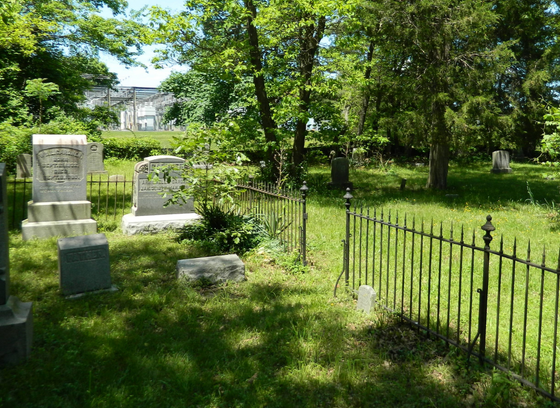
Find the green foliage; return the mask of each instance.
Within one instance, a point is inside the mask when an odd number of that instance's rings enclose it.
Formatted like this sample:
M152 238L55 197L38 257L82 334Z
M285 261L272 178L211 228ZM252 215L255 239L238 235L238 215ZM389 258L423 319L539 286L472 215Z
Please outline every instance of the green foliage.
M545 125L545 132L541 141L539 148L541 155L554 161L560 157L560 109L551 106L548 110L548 113L544 115Z
M5 163L9 172L15 173L17 155L26 153L31 154L32 148L31 136L33 133L32 129L14 126L7 123L0 123L0 163Z
M161 153L161 147L159 141L151 138L140 138L129 137L125 138L106 138L102 139L104 146L104 154L106 158L132 159L136 160L140 160L146 157L156 155Z
M198 223L185 226L180 234L180 240L195 240L207 242L211 247L215 248L215 252L223 254L234 253L243 254L257 246L263 238L263 231L256 218L249 216L245 216L238 214L234 208L226 210L221 206L208 203L203 203L197 207L197 212L204 218Z

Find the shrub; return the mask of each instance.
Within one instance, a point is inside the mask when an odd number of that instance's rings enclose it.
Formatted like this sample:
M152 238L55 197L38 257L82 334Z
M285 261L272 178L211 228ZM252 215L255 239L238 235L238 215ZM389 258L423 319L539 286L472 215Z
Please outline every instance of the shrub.
M214 248L217 253L235 253L242 254L254 248L262 241L264 234L263 230L259 223L255 218L238 214L234 209L225 210L214 204L203 204L196 210L203 218L200 223L185 226L181 232L179 238L181 240L191 240L207 242L209 246Z
M104 158L116 158L134 160L139 160L145 157L161 154L161 149L160 142L152 138L136 138L131 137L127 138L104 138L102 142L104 146Z
M24 128L13 126L7 123L0 123L0 163L5 163L7 171L10 173L15 173L16 163L17 156L24 153L32 153L32 145L31 138L33 130L29 128Z

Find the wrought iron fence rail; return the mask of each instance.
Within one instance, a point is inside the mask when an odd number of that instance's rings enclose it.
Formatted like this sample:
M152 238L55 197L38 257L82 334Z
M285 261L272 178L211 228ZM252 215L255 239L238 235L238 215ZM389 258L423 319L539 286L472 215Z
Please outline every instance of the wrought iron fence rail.
M433 222L425 228L423 220L421 229L416 229L416 219L412 218L412 229L407 226L408 219L405 215L403 225L398 225L399 217L394 221L384 219L384 214L350 205L351 195L349 190L346 195L346 236L344 240L343 267L337 284L344 275L346 286L356 292L358 285L371 284L378 294L378 305L398 315L413 326L441 339L477 357L481 363L487 363L510 374L513 378L558 402L557 378L558 314L560 299L560 255L557 269L546 265L546 251L542 250L542 262L531 260L530 243L525 257L519 257L515 240L512 254L505 254L502 236L498 250L489 249L494 229L489 216L483 228L485 247L476 246L475 230L470 241L461 226L460 239L453 239L453 224L447 239L443 233L443 222L435 226Z

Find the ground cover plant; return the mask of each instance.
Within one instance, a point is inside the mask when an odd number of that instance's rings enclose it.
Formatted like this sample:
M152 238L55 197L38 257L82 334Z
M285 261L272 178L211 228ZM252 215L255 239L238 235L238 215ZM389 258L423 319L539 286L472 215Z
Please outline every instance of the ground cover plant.
M112 279L121 291L69 301L61 297L58 290L56 239L24 242L16 232L10 238L13 295L34 303L35 339L32 357L26 364L0 370L0 407L86 407L199 406L203 407L320 406L351 407L380 406L547 406L548 401L500 373L482 369L473 361L469 367L463 353L415 331L379 310L371 317L356 313L354 300L342 294L335 298L331 292L342 265L340 240L344 237L344 192L327 190L328 167L312 167L308 179L310 266L304 272L285 269L283 254L258 247L246 256L248 282L215 286L181 284L175 278L175 262L180 259L205 255L205 246L180 244L174 235L124 237L118 229L106 232L110 245ZM540 177L547 170L535 165L512 164L512 175L490 175L490 164L451 168L449 192L425 191L426 169L394 165L387 169L358 169L350 173L357 201L444 222L464 223L467 228L479 230L489 212L494 216L497 232L558 249L560 240L551 202L558 197L557 182ZM407 178L406 190L399 190L402 178ZM528 196L527 181L534 196Z
M120 139L131 138L144 139L142 138L152 139L156 140L160 142L161 147L166 148L170 148L172 144L173 137L179 137L184 135L185 131L137 131L126 130L122 131L103 131L102 138L113 138Z

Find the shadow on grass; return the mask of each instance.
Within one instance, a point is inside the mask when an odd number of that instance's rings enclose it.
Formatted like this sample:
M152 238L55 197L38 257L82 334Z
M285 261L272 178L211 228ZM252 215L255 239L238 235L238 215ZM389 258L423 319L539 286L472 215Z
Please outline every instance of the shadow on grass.
M452 208L470 203L475 203L483 208L488 208L497 203L517 203L526 204L530 197L527 186L528 182L534 199L542 204L560 200L559 188L560 179L548 180L542 176L550 173L550 168L528 164L512 165L514 172L509 174L490 174L491 164L461 166L455 165L450 168L448 178L448 188L444 190L431 190L425 188L429 170L425 167L419 168L394 166L388 171L372 169L359 169L350 171L350 180L355 184L352 193L356 202L374 206L384 206L391 202L408 199L417 203L435 203ZM345 192L341 190L329 190L326 185L330 178L330 171L328 167L312 168L308 177L309 199L325 206L340 205L343 209ZM401 190L401 180L407 178L405 190Z
M59 295L52 258L45 263L32 258L20 262L18 253L15 265L36 269L20 277L17 286L24 301L35 301L35 337L32 358L25 364L0 371L0 405L7 407L140 407L147 406L286 407L443 406L461 406L470 386L455 379L454 367L444 364L447 348L426 346L422 341L409 342L410 335L402 336L404 327L367 323L345 305L328 298L323 288L277 270L251 271L246 283L201 288L175 281L175 261L188 254L183 246L155 244L153 239L141 238L113 244L111 252L113 281L122 289L117 293L96 295L69 301ZM52 243L43 243L46 252L52 251ZM21 243L20 251L32 245Z

